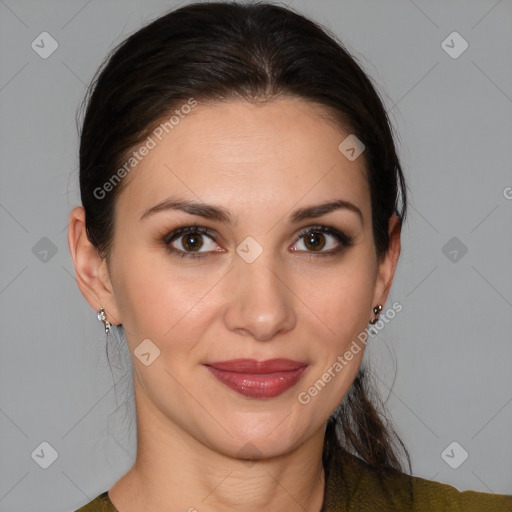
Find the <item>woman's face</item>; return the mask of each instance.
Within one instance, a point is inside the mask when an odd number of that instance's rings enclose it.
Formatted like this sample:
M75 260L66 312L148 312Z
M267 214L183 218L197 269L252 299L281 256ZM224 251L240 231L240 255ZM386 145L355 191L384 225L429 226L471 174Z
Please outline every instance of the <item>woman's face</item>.
M213 450L233 456L249 451L249 457L267 457L289 452L312 435L323 431L326 421L348 391L358 371L364 351L364 343L349 362L343 357L373 316L372 309L377 303L384 304L397 260L390 257L378 263L372 233L370 194L362 156L351 162L337 147L350 133L344 133L320 115L321 107L293 97L258 106L240 101L198 105L159 141L131 171L116 204L114 243L111 258L111 294L99 297L113 324L122 323L132 355L139 419L158 418ZM216 370L208 364L241 359L264 361L284 358L295 362L289 365L256 369L235 363ZM191 205L146 212L166 201ZM342 200L353 205L321 211L322 205ZM332 371L340 357L344 362L342 371ZM191 227L188 233L172 235L175 230ZM307 214L312 207L321 214ZM308 392L320 380L315 392Z

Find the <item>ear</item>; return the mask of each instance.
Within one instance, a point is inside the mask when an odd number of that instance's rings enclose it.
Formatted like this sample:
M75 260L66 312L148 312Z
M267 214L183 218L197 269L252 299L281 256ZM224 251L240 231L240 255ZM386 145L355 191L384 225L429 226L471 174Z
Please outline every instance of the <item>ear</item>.
M70 212L68 235L68 244L74 266L77 284L83 296L96 312L103 306L108 320L112 325L122 323L115 297L106 259L100 257L96 248L90 241L87 234L85 224L85 211L83 207L76 207Z
M372 305L372 310L370 314L370 318L374 317L373 309L378 303L384 307L392 284L401 249L401 243L400 239L401 229L401 224L399 216L394 212L389 221L388 230L390 241L389 249L385 255L379 261Z

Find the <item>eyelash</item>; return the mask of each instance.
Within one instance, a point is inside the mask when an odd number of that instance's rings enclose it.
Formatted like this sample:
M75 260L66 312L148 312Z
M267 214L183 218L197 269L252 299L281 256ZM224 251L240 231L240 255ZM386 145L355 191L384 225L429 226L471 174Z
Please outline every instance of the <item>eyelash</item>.
M189 233L196 233L207 236L216 242L216 236L210 229L196 225L188 226L176 229L165 235L162 240L168 251L170 253L180 258L189 258L193 259L208 256L209 252L198 253L182 251L171 246L172 242ZM307 254L311 258L337 255L353 245L354 241L353 237L346 234L334 227L329 225L316 225L314 226L309 226L303 230L298 235L299 240L310 233L323 233L331 235L340 243L340 246L334 250L315 253L315 251L308 251Z

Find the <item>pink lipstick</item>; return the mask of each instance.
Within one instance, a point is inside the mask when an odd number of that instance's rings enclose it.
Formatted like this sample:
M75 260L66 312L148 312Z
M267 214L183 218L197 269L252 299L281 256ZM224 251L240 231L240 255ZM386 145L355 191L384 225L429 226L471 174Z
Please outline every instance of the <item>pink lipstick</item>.
M205 364L208 370L222 383L241 394L253 398L270 398L280 395L293 386L301 379L308 364L288 359L274 359L262 361L251 359L237 359L233 360L213 362Z

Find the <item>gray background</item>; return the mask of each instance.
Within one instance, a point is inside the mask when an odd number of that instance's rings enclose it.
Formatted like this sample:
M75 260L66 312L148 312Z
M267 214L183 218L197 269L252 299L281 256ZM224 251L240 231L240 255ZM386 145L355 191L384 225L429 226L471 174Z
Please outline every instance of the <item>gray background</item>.
M512 162L512 4L510 0L449 1L360 1L299 1L285 2L333 29L377 83L399 135L399 149L410 191L410 216L403 230L403 251L387 307L398 300L404 308L371 343L366 357L378 373L377 381L397 429L412 454L414 475L453 484L458 488L512 494L512 345L511 341L512 275ZM112 485L131 466L135 452L135 429L130 430L129 357L125 352L110 374L102 326L77 288L67 242L68 214L79 203L75 112L88 83L109 49L143 24L184 1L30 1L0 0L0 215L1 237L0 295L1 332L0 386L0 511L72 511ZM45 440L58 452L58 459L47 469L42 469L30 455ZM30 46L46 30L60 45L48 59L42 59ZM467 50L455 60L440 45L455 30L470 44ZM456 469L452 469L440 454L455 440L470 456Z

